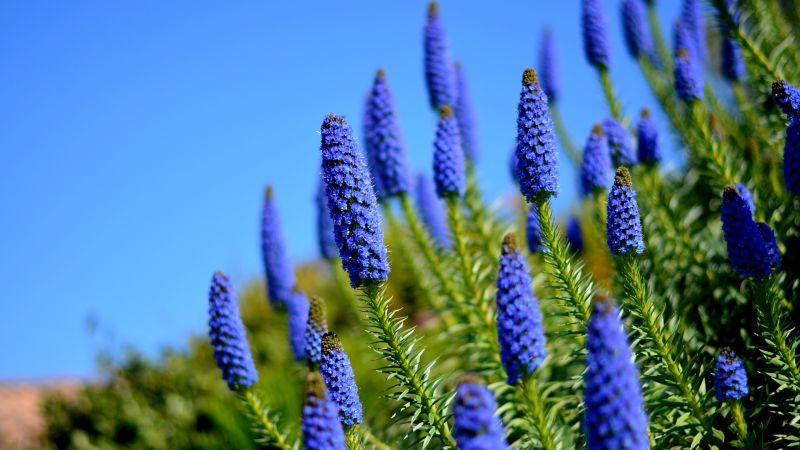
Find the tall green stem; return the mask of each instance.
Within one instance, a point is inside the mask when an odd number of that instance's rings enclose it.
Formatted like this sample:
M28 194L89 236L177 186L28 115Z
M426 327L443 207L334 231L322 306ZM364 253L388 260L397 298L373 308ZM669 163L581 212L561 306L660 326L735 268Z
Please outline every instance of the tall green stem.
M569 134L559 109L557 103L553 102L550 105L550 110L553 120L557 137L561 144L561 145L574 167L580 167L582 163L582 155L575 145Z
M633 317L642 339L653 349L665 366L666 372L664 376L674 384L688 407L689 411L706 432L708 436L712 436L712 428L692 385L686 377L687 373L682 365L675 349L664 333L664 325L661 312L656 308L651 299L644 279L640 272L637 257L633 255L620 256L620 274L622 279L625 301L621 303L621 307Z
M520 380L516 386L522 398L525 403L537 432L541 447L546 450L555 450L557 447L555 440L556 432L551 429L552 425L548 420L542 391L538 386L532 375Z
M736 431L741 443L745 447L749 442L747 425L743 413L741 403L739 400L728 401L734 421Z
M604 94L612 115L615 119L621 123L623 123L622 110L621 104L613 87L609 70L606 68L600 68L598 71Z
M414 414L424 414L424 418L420 419L415 415L411 422L427 423L431 428L428 433L437 437L444 446L454 448L455 444L446 420L446 414L441 410L442 402L436 398L428 376L429 370L420 370L419 363L421 351L413 351L415 340L408 341L412 332L403 329L402 320L395 317L395 312L389 310L389 303L383 298L381 286L375 282L364 287L364 297L371 326L370 333L378 341L371 346L386 364L381 370L399 384L395 397L398 401L413 403L420 411Z
M245 388L237 392L238 396L244 407L247 415L250 420L253 431L258 437L267 447L282 450L291 450L292 446L287 442L287 438L282 434L276 425L269 416L269 412L258 395L254 388Z
M775 355L768 355L780 360L779 369L794 382L796 389L800 391L800 371L797 364L796 347L790 342L789 331L786 326L780 289L777 284L776 276L772 275L764 279L755 281L753 285L757 315L760 331L760 336L769 346L764 350Z

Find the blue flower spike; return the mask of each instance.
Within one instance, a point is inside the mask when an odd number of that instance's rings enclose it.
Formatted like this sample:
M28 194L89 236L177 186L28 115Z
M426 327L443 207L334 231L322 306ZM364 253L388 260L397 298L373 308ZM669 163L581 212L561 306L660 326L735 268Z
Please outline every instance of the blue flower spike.
M631 166L637 163L636 149L634 147L630 133L620 122L613 118L609 117L602 122L602 129L606 136L613 164L617 166L622 165L626 165Z
M566 226L566 237L572 251L576 253L582 253L584 246L584 242L580 222L574 215L569 217Z
M338 249L334 237L334 230L333 223L330 216L327 204L327 200L324 183L320 180L317 194L315 197L315 203L317 210L317 223L318 243L320 255L324 258L330 260L338 257Z
M320 371L331 398L338 406L340 419L344 426L350 426L363 422L363 412L353 371L350 361L342 346L341 340L332 331L323 335L321 343L321 350L322 356L320 366Z
M623 166L617 169L613 185L608 197L607 210L607 242L612 255L625 255L635 253L640 255L645 249L638 205L635 198L637 194L632 185L630 174L627 168Z
M450 232L445 217L443 205L441 201L437 196L433 186L428 176L423 173L419 173L416 182L416 195L417 205L424 223L428 231L438 246L445 248L450 247L451 243Z
M608 145L608 141L601 125L597 123L592 129L584 148L582 164L580 170L581 184L584 196L594 193L598 193L605 189L608 185L612 175L612 163L611 152Z
M309 302L305 294L296 286L293 290L292 296L286 304L288 319L288 324L289 342L293 352L296 361L302 361L306 356L305 347L306 325L308 320L309 308Z
M656 54L652 35L647 21L645 5L642 0L623 0L621 4L621 12L624 35L627 48L632 57L636 59L642 56L649 59L652 64L658 62Z
M582 7L582 31L584 52L588 62L597 68L605 71L610 66L610 46L608 34L608 21L603 9L602 0L583 0Z
M462 147L467 161L474 162L477 158L479 153L475 112L467 81L462 65L458 61L455 65L457 88L457 99L455 105L455 112L461 137Z
M686 48L680 48L677 52L675 62L674 76L675 80L675 90L681 100L690 103L704 99L703 85L700 70L698 70L691 54Z
M729 262L738 273L745 277L763 278L771 274L773 269L779 265L780 258L774 234L768 225L754 221L751 207L734 184L725 187L723 191L721 209L722 227L727 246Z
M308 366L312 369L318 367L321 360L321 348L322 336L328 332L327 318L324 300L317 296L311 298L305 332L305 353Z
M273 188L268 185L265 191L261 224L261 242L262 254L267 284L267 294L271 305L276 309L285 307L287 302L291 300L293 287L296 281L292 265L287 253L284 235L277 207L275 203Z
M532 374L542 363L546 356L544 331L538 302L531 287L532 283L525 256L517 245L515 233L510 233L504 236L500 258L497 282L497 327L501 361L507 374L507 383L514 384Z
M442 106L448 105L454 106L457 96L457 91L455 69L451 57L444 27L441 19L438 5L435 1L431 1L428 7L426 23L424 29L424 50L425 74L430 106L438 112Z
M594 301L592 312L588 323L586 341L587 348L584 397L585 409L584 425L587 436L587 446L589 450L624 449L649 449L649 440L647 432L648 421L644 406L641 387L633 357L621 319L619 308L606 298L598 297Z
M394 99L387 77L383 69L379 69L376 73L372 87L368 97L365 122L368 126L365 127L366 148L371 154L368 158L376 186L381 187L377 193L380 201L403 194L409 191L411 185L408 156L400 130L398 116Z
M637 154L639 162L643 164L655 164L659 163L662 157L661 152L658 129L654 121L648 108L643 108L637 126Z
M238 390L252 386L258 381L258 374L255 368L246 335L245 329L241 319L234 291L229 279L223 272L217 271L212 277L209 295L209 336L218 368L221 370L223 379L231 390Z
M303 445L305 449L326 450L346 450L344 431L339 419L338 405L329 399L328 392L322 379L318 372L309 372L306 378L306 388L305 401L302 412L302 420L301 425Z
M461 139L456 118L451 107L446 105L441 108L434 141L433 170L437 195L441 198L460 197L464 195L465 189L465 162L464 153L461 146Z
M364 158L353 137L351 128L342 117L331 114L323 120L321 131L322 175L325 184L329 211L334 227L334 235L344 270L349 274L351 286L355 288L380 283L388 279L389 267L377 200L373 189L369 172Z
M727 400L740 400L748 395L749 391L747 376L743 362L731 349L725 348L717 358L715 366L714 379L715 394L718 401L723 402Z
M543 34L540 50L540 59L539 64L541 85L549 101L554 104L558 101L560 90L558 62L555 47L553 32L551 29L546 29Z
M545 249L544 244L541 239L541 225L538 216L537 208L533 205L529 205L528 211L526 217L526 242L530 253L533 254L537 253Z
M524 71L522 81L522 88L518 108L516 149L517 165L521 193L525 196L529 203L542 202L558 194L558 156L552 119L548 105L547 98L539 84L535 70L529 68Z
M510 448L505 440L502 422L495 412L496 402L492 393L478 377L473 375L463 375L457 386L453 409L454 425L453 434L459 450L501 450Z
M778 79L772 85L772 94L778 104L786 115L790 123L796 122L800 115L800 91L799 89L783 80Z

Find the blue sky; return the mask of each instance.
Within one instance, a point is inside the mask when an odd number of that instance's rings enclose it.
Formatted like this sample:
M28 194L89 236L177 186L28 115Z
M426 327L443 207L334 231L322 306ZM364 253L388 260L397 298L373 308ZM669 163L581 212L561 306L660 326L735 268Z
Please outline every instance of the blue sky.
M92 375L96 349L130 344L151 353L164 344L179 345L192 332L205 332L207 283L213 270L224 269L240 284L261 274L257 221L263 189L267 183L274 185L292 256L298 261L316 256L313 199L319 162L319 126L326 113L345 114L357 129L364 94L377 68L385 68L395 93L404 134L414 167L429 171L435 120L427 105L422 67L422 29L427 2L286 2L177 0L129 2L78 1L72 2L10 1L0 3L0 158L0 198L4 214L0 226L0 280L5 321L0 332L0 379ZM562 76L561 108L574 139L582 144L592 124L607 115L597 77L584 60L580 38L578 2L511 1L493 2L444 0L440 1L453 55L462 62L473 90L482 152L478 168L483 188L492 199L511 189L508 173L508 153L515 134L515 113L522 70L535 64L542 28L554 28ZM628 113L654 103L638 71L624 50L617 1L606 0L613 44L613 74ZM575 199L575 174L564 160L557 210L566 211ZM96 317L108 332L90 340L85 327L88 316ZM677 12L677 2L659 2L666 31Z

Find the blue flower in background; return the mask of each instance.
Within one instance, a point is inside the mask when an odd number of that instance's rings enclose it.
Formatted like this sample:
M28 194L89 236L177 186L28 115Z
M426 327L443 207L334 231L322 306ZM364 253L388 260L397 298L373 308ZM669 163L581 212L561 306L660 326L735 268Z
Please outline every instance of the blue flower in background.
M737 356L731 349L723 349L716 361L714 375L714 384L716 397L721 403L729 399L738 400L744 398L749 392L747 376L743 362Z
M501 450L509 448L505 440L503 426L499 418L495 413L496 402L491 391L476 376L464 375L458 385L454 401L453 412L454 424L453 435L460 450Z
M570 216L567 222L566 227L566 234L567 240L571 248L575 253L579 253L583 251L584 243L580 223L578 219L574 216Z
M696 57L705 59L707 51L706 52L705 23L702 8L699 0L684 0L681 11L680 19L686 26L692 38L694 48L697 52Z
M597 191L604 189L608 186L612 173L612 169L611 152L609 148L607 139L603 130L599 124L594 126L588 138L584 148L582 164L580 170L581 183L584 196Z
M460 134L455 116L450 106L444 106L441 111L434 140L433 171L437 195L441 198L454 196L459 197L463 195L465 190L465 168L464 153L461 146Z
M416 198L421 217L428 231L438 246L447 247L451 246L450 232L445 218L443 206L441 200L437 197L432 184L428 176L423 173L419 173L417 178L416 187Z
M276 206L272 187L268 186L265 191L261 225L261 248L267 283L267 292L269 300L273 307L285 306L292 296L292 289L296 282L292 265L285 247L285 240L278 211Z
M338 251L334 237L334 227L329 213L324 183L320 180L317 193L315 197L315 202L317 210L317 227L319 251L321 256L326 259L333 259L338 257Z
M322 336L321 346L322 356L320 367L320 371L330 394L331 399L337 404L342 424L348 426L363 422L363 412L353 371L350 361L342 346L340 339L331 331Z
M619 316L619 308L606 299L596 299L587 328L586 345L587 349L584 393L585 413L584 425L587 436L587 446L589 450L623 449L649 449L649 441L647 430L648 421L636 368L626 334Z
M626 167L619 167L616 172L614 183L608 196L607 213L607 241L610 250L613 255L623 255L633 252L641 254L644 250L644 245L641 222L637 203L635 199L636 192L633 188L629 171Z
M558 154L556 146L552 120L546 97L537 80L536 72L532 69L526 69L523 74L522 87L518 109L516 154L517 160L517 172L519 179L521 192L526 198L529 203L544 200L558 193Z
M742 196L735 185L727 185L723 191L721 209L722 227L727 245L729 261L736 271L745 277L762 278L770 274L776 264L777 248L773 248L774 235L767 225L760 226L754 221L752 212L746 200Z
M324 450L346 450L345 437L339 418L339 412L336 403L330 400L324 382L318 372L309 372L306 378L306 388L305 403L303 407L301 425L303 445L305 449Z
M306 295L296 288L295 288L290 299L286 304L288 316L288 326L289 340L295 359L299 361L305 358L306 354L305 349L305 338L309 309L309 303Z
M479 154L477 134L477 129L474 108L463 68L460 63L456 63L457 98L455 106L455 112L461 137L464 154L468 161L475 161Z
M507 375L507 383L513 384L531 374L541 365L546 355L544 330L542 324L542 318L538 302L531 288L532 283L525 256L517 246L515 233L510 233L504 237L497 279L497 328L501 360Z
M783 166L784 178L787 190L793 194L800 194L800 120L796 120L787 127L785 140L784 153L784 162Z
M643 108L641 114L640 119L637 125L637 154L639 162L645 164L654 164L660 162L662 157L660 147L658 129L655 122L651 116L649 109Z
M723 38L722 42L721 57L722 61L721 66L723 76L730 81L738 81L742 79L745 73L745 66L740 47L736 41L730 38Z
M560 89L558 63L553 34L552 29L546 29L543 34L540 49L539 70L540 79L542 88L550 102L554 103L558 101Z
M395 102L385 73L382 69L377 71L371 90L368 96L365 121L365 130L366 150L371 153L368 157L372 174L379 199L384 199L408 192L410 188L410 177L408 157L400 131Z
M675 79L675 89L680 99L688 103L703 99L704 97L702 76L694 62L690 52L684 48L680 48L677 53L675 61L674 77Z
M584 52L588 62L592 65L598 68L605 69L609 67L610 63L610 46L608 34L608 23L601 0L583 0L582 9L582 26L583 44Z
M236 390L242 387L250 387L258 381L258 374L255 368L243 324L240 315L233 288L227 276L220 271L213 274L209 294L209 336L218 368L222 371L222 379L227 382L229 389Z
M609 117L604 120L601 125L604 133L607 139L609 149L611 153L612 162L615 166L624 165L632 166L637 163L636 151L633 144L631 135L627 129L617 120Z
M351 286L356 287L385 281L388 276L389 268L377 202L365 160L352 135L352 130L342 117L331 114L324 119L321 130L322 176L325 184L329 210L334 226L335 239L343 267L350 277Z
M541 240L541 226L539 221L537 209L535 205L529 205L526 217L526 242L530 253L534 254L545 249L545 247Z
M800 114L800 90L783 80L778 80L773 83L772 88L773 96L780 107L789 120L790 124L796 122Z
M627 48L632 57L635 59L641 56L647 57L650 62L654 64L658 62L658 58L656 54L652 35L647 20L645 6L642 0L623 0L621 4L621 12L624 35Z
M451 58L443 24L441 20L438 5L434 0L428 6L427 19L424 30L425 78L431 107L438 111L443 105L454 105L457 95L457 91L455 69Z
M315 296L311 298L309 306L308 317L305 330L305 342L304 346L306 359L309 367L315 367L319 365L321 358L321 347L322 337L328 330L324 300L319 297Z

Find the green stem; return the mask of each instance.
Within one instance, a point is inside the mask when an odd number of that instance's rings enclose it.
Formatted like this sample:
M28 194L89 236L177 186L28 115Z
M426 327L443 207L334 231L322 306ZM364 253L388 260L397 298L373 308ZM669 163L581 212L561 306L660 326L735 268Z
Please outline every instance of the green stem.
M486 330L494 335L495 328L492 314L487 304L482 297L479 289L475 271L473 268L473 264L467 249L465 237L463 231L463 218L461 208L461 203L457 197L451 196L446 199L447 212L453 240L453 247L461 266L460 269L469 302L474 302L481 317L481 323L483 323Z
M782 370L786 372L794 382L796 387L800 387L800 373L796 360L795 346L789 343L789 330L784 329L782 322L785 315L782 310L783 304L780 293L780 289L777 285L776 277L774 275L755 281L754 286L756 301L757 318L763 330L760 337L769 343L773 343L777 350L777 356L783 364Z
M386 444L374 435L368 427L362 426L358 428L362 439L362 440L371 444L374 449L383 450L391 450L391 448Z
M621 307L633 317L643 338L648 342L660 359L665 364L667 372L666 376L670 378L689 407L689 411L704 429L708 436L712 436L712 428L696 395L694 390L685 375L685 369L681 364L679 358L663 332L664 324L659 320L662 316L653 303L648 292L645 281L640 272L636 255L627 255L620 257L621 267L620 274L622 278L625 301L621 303Z
M477 233L479 238L479 246L487 261L495 261L500 251L499 244L500 240L500 236L493 236L493 229L496 228L490 215L487 211L480 191L473 163L469 162L466 167L466 189L464 199L465 205L470 215L471 222L470 225Z
M348 450L361 450L365 448L363 443L358 424L353 425L344 427L345 435L345 444Z
M672 59L670 53L669 47L667 46L656 9L655 2L647 2L647 15L648 21L654 40L658 54L664 66L664 73L672 73Z
M585 329L590 316L590 305L594 290L592 281L582 274L581 266L572 255L567 242L554 222L548 199L536 204L541 230L541 238L545 248L543 252L545 262L551 269L551 273L554 279L554 286L565 295L561 298L567 309L567 313L574 321L580 337L578 343L582 348Z
M623 123L622 110L621 104L613 87L609 70L606 68L599 68L598 71L599 76L605 97L610 109L612 116L621 123Z
M368 313L371 317L374 329L372 333L386 349L379 349L376 343L373 347L380 356L387 360L388 366L386 372L392 378L397 380L407 392L401 393L402 398L410 399L418 405L427 418L425 420L435 431L438 438L445 447L455 448L455 443L452 437L446 420L446 416L440 409L441 402L435 398L427 379L427 371L420 371L417 363L419 356L414 357L411 348L407 341L410 332L402 330L402 323L393 319L394 313L389 311L387 302L383 300L381 293L382 287L376 283L371 283L364 288L365 298Z
M262 402L254 388L245 388L237 392L242 403L251 422L252 430L263 440L266 447L275 449L286 450L291 450L292 446L288 443L286 438L279 430L269 416L268 410L264 406Z
M529 376L524 379L519 381L516 386L521 396L532 419L534 427L536 428L541 446L544 450L554 450L557 448L554 437L556 435L555 431L551 430L551 425L548 420L544 402L543 393L532 376Z
M574 167L580 167L582 163L582 155L575 145L570 136L556 102L550 102L550 110L553 120L557 137L561 144L561 145Z
M740 400L733 400L728 402L735 423L736 431L741 443L746 446L749 442L747 425L744 417Z
M448 298L456 300L458 296L451 280L444 272L440 258L433 246L433 240L422 225L417 216L415 210L406 194L401 194L400 197L401 206L407 221L413 237L430 267L439 284L441 290L441 294Z

